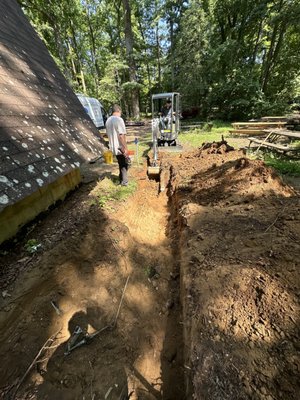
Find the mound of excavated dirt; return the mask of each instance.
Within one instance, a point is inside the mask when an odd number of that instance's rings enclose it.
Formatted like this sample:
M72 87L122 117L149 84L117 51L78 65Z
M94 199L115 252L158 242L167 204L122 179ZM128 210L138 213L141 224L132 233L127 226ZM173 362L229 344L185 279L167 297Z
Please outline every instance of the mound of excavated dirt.
M172 165L172 181L171 186L174 220L177 216L179 235L178 256L181 268L183 317L188 398L214 400L256 399L267 400L277 399L298 400L300 391L299 324L299 307L300 205L299 198L291 188L284 185L276 173L262 162L247 159L242 152L212 152L212 146L204 146L198 150L181 156Z

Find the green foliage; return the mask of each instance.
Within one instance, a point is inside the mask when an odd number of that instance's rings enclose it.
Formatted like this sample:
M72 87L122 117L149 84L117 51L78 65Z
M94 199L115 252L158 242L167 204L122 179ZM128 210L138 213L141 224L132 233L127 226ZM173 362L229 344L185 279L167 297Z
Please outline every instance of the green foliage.
M126 200L130 196L136 191L137 185L136 181L132 180L129 182L128 186L124 186L118 185L116 179L110 179L106 178L100 182L97 187L97 191L96 196L98 204L101 208L107 209L111 209L112 202L116 201L118 202Z
M284 113L288 108L288 103L295 97L298 86L296 82L299 76L300 54L298 50L300 45L300 27L298 21L300 10L300 4L297 0L286 2L251 0L191 0L189 8L181 18L181 29L178 35L176 44L177 84L187 106L200 105L202 116L213 115L223 119L244 119L265 114Z
M41 243L40 245L36 239L29 239L26 243L24 247L25 247L25 249L28 253L32 254L38 251L39 248L41 248Z
M299 103L300 93L300 23L300 0L192 0L188 1L162 0L115 0L50 0L18 0L30 20L75 91L84 92L100 99L108 109L113 102L119 102L128 116L135 114L133 102L148 114L150 110L150 96L154 93L176 90L182 94L183 108L199 106L202 118L219 118L225 120L240 119L285 113L293 103ZM132 38L128 37L126 29L126 4L130 6Z
M276 154L267 154L269 155L265 155L264 160L267 165L272 167L278 171L280 173L285 175L296 176L300 176L300 161L298 160L294 160L290 159L287 157L280 157Z

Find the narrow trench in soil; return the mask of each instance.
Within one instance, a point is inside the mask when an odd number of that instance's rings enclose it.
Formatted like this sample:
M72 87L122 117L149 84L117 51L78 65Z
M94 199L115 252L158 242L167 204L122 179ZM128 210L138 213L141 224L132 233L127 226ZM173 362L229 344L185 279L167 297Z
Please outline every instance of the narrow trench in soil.
M156 370L160 375L161 386L159 391L151 390L150 385L154 384L153 377L156 362L149 353L147 363L152 364L153 371L148 367L149 376L145 370L144 375L135 370L135 390L130 391L130 386L128 392L133 394L130 398L147 399L181 400L185 398L183 356L184 348L183 344L180 293L180 266L178 258L177 234L172 207L172 199L168 197L168 191L158 194L159 182L144 182L146 193L140 190L129 202L132 215L125 213L124 223L128 226L132 238L143 238L144 244L152 248L152 253L148 254L150 265L153 265L158 275L147 279L154 288L156 307L153 311L149 321L153 326L155 338L155 331L163 333L156 336L153 347L153 354L158 353L154 358L158 358L160 371ZM145 198L145 202L135 204L136 199L141 196ZM146 333L141 329L140 334L141 338ZM143 390L148 386L148 394ZM149 219L150 217L152 222L148 225ZM144 233L141 235L141 228Z
M82 208L82 203L77 203L78 199L87 199L86 192L82 192L81 197L71 196L61 208L57 208L43 223L47 232L51 222L60 227L65 219L76 217L74 227L60 239L55 230L52 239L57 245L42 252L35 264L16 283L13 295L7 299L6 312L1 314L1 332L3 339L0 350L3 367L10 364L10 368L0 368L0 394L11 395L20 379L45 341L56 332L60 332L55 347L44 354L40 363L33 368L17 390L16 400L28 398L37 400L80 400L84 399L133 400L180 400L186 398L185 389L184 349L180 297L180 272L178 244L177 218L172 199L166 191L158 195L159 183L145 179L146 174L144 170L137 174L138 188L134 194L116 208L114 212L104 212L98 207L89 207L80 214L73 210L75 204ZM130 277L116 326L113 330L103 332L88 344L80 347L65 356L66 345L77 324L91 333L110 323L115 317L126 278ZM50 304L54 300L62 312L59 316Z

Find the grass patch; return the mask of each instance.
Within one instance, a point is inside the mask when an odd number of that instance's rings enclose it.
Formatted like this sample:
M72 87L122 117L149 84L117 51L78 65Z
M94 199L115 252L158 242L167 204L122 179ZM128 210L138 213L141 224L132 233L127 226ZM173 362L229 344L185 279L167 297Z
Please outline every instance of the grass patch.
M300 176L300 161L298 160L292 160L286 157L278 157L277 155L269 154L264 156L264 160L266 164L267 165L272 167L280 173L280 174L294 176Z
M143 157L147 157L148 152L149 152L152 147L152 133L150 132L145 135L139 137L138 147L139 155L139 162L141 162L142 158ZM135 152L136 153L136 146L134 142L128 144L128 149L130 150L134 150ZM136 162L136 158L135 159L133 163L134 165ZM135 158L136 156L136 154L135 153Z
M226 139L229 135L229 129L231 129L231 123L218 120L212 121L213 125L212 130L208 132L202 129L197 128L186 131L181 132L179 136L179 141L184 144L187 144L193 147L197 147L201 146L203 142L207 142L220 141L222 134Z
M129 186L124 186L118 185L118 179L114 179L104 178L97 186L96 192L94 194L97 200L97 204L102 208L106 208L107 209L111 208L110 203L116 201L124 201L135 192L137 187L137 183L135 180L131 180L128 185Z

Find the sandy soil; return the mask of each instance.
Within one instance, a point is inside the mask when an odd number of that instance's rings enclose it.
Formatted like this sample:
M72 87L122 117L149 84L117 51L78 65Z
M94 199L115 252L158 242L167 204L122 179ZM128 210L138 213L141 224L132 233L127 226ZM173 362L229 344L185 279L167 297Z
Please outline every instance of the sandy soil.
M85 183L62 203L29 227L26 235L2 252L0 277L2 296L0 307L0 327L2 340L0 346L0 398L7 399L148 399L189 399L222 400L228 399L298 400L300 363L299 354L299 234L299 197L291 187L284 185L278 176L260 162L247 160L239 151L226 152L225 148L201 150L161 156L167 190L158 195L159 184L146 178L146 168L132 168L131 175L138 183L137 192L125 201L112 202L104 209L98 206L96 198L105 184L105 177L116 172L97 164L85 173ZM84 330L80 337L109 326L86 344L65 355L68 339L78 324ZM27 255L23 244L34 237L43 247L33 255ZM25 373L48 338L52 338L30 371ZM60 316L51 304L51 300L60 309Z

